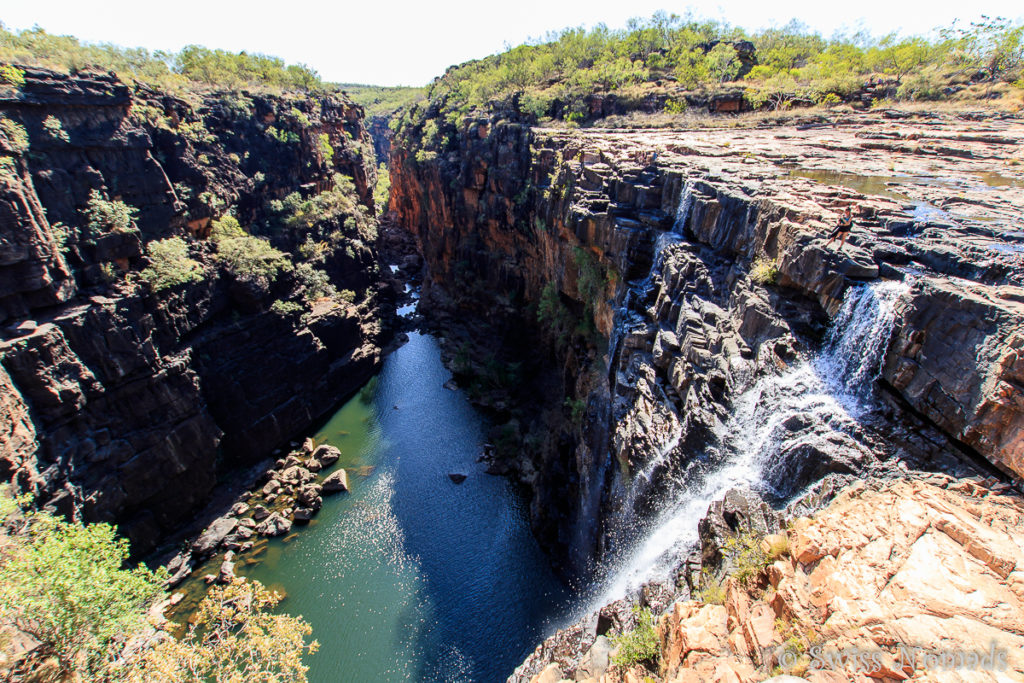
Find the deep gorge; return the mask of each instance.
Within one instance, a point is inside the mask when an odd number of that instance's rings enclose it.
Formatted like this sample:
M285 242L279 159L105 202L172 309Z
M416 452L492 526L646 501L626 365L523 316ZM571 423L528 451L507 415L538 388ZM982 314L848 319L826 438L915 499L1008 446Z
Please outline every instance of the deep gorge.
M96 71L66 75L31 67L19 97L0 97L0 109L28 132L25 150L3 137L5 155L15 160L0 189L0 468L7 479L35 493L38 504L79 520L116 522L138 558L172 557L176 581L217 570L226 551L270 557L239 568L239 574L282 584L321 619L344 618L318 602L318 586L297 585L308 567L334 570L346 562L309 547L348 525L402 551L436 586L456 564L471 584L486 579L460 606L457 581L434 597L439 623L363 671L397 680L532 680L550 667L579 681L591 672L600 638L635 627L634 603L685 622L676 605L699 596L707 573L728 575L730 533L778 534L791 521L848 500L849 486L946 486L1005 493L1024 476L1024 287L1020 266L1021 187L1002 175L1024 129L1016 117L903 116L873 111L775 127L671 131L540 128L515 99L454 119L436 102L420 107L387 144L372 138L360 107L343 96L213 93L182 99ZM339 447L354 483L349 497L308 509L314 520L297 541L263 540L238 524L260 500L286 518L305 505L266 485L307 464L304 438ZM286 255L289 265L272 278L240 274L225 263L212 236L230 209L235 219ZM204 278L155 292L140 281L153 241L184 235ZM358 409L357 391L376 375L386 384L372 417L400 445L356 446L324 421ZM81 217L93 190L138 209L134 230L88 231ZM486 498L495 515L513 514L515 546L487 555L489 527L473 516L462 491ZM832 219L846 204L856 206L858 229L844 252L824 243ZM457 623L482 625L466 647L390 669L390 659L449 646ZM382 219L374 213L375 150L390 150L391 196ZM430 489L444 489L429 509L452 542L452 557L424 550ZM499 622L519 639L503 643L489 611L531 601L531 586L544 594L533 611ZM406 416L443 419L451 402L451 424L468 429L414 454L442 426ZM369 510L396 512L406 533L391 538ZM347 673L322 652L314 675L325 681ZM245 476L256 482L244 512L230 512ZM208 523L228 529L205 548L194 538ZM858 183L883 177L897 189L880 195ZM398 632L419 618L416 605L388 627ZM311 268L336 295L312 296ZM68 139L48 135L44 120L58 116ZM393 486L380 501L366 497L388 481ZM520 653L550 635L518 669ZM525 570L508 577L520 550Z

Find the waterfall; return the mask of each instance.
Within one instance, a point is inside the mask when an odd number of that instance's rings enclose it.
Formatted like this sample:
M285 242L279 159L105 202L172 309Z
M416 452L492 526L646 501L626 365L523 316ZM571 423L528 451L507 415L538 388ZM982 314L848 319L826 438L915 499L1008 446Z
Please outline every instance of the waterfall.
M904 282L880 282L849 289L820 352L808 361L801 361L782 374L763 377L734 400L731 416L716 433L722 452L712 467L695 457L677 481L670 482L675 493L660 515L649 521L639 540L628 553L615 559L616 566L605 584L595 605L602 605L625 596L648 581L665 579L698 540L698 524L712 502L722 497L729 489L741 486L759 488L764 471L772 465L784 445L785 423L795 415L809 415L817 422L829 422L836 428L851 426L868 409L872 382L877 378L896 317L895 302L910 286Z
M694 180L687 180L682 188L672 229L658 234L653 245L651 266L645 279L635 287L627 287L621 304L617 309L608 347L609 371L609 379L614 381L614 368L621 340L630 325L637 322L638 318L630 309L638 292L641 300L646 299L650 293L664 264L664 253L666 248L681 241L684 233L686 223L693 204Z

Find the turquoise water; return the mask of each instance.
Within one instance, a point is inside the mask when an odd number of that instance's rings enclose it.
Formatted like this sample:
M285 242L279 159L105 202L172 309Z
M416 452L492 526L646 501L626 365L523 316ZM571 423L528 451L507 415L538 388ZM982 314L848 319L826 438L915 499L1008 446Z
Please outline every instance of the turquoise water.
M303 616L311 623L321 651L306 658L313 683L381 681L502 681L556 625L551 618L569 613L571 594L558 580L529 530L524 501L509 480L484 474L477 460L487 424L461 394L442 387L450 375L441 363L438 345L434 337L412 333L409 342L387 358L375 383L341 408L313 439L338 446L344 455L339 465L348 469L351 492L325 497L323 509L310 525L283 539L270 540L264 551L247 561L240 557L238 572L287 593L280 609ZM450 471L469 475L462 485L451 482Z

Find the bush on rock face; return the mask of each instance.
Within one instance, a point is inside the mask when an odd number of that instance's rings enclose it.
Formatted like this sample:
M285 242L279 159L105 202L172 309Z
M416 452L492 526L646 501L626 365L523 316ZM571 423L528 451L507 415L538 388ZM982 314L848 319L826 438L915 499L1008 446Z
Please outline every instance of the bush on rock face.
M99 191L92 189L90 195L87 206L83 211L87 219L87 225L90 231L97 233L114 232L127 232L135 229L134 222L138 214L138 210L119 200L106 200Z
M142 279L149 284L154 292L190 282L197 282L203 279L203 269L201 264L188 256L188 246L184 239L179 237L174 237L152 242L146 248L151 264L140 273Z
M218 257L233 275L240 278L262 278L271 283L281 271L290 272L294 266L288 255L272 247L267 240L244 234L225 238L218 240Z

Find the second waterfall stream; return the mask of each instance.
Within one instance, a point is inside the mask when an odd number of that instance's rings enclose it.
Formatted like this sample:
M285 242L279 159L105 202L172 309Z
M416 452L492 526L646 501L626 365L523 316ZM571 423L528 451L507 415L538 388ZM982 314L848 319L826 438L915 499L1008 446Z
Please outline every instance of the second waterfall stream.
M698 539L698 522L706 513L709 505L734 487L747 487L772 493L773 468L786 442L786 422L796 416L828 424L832 430L851 430L873 401L871 386L878 373L894 325L896 301L909 289L909 282L880 281L848 289L839 312L833 318L824 346L812 358L794 363L787 371L758 379L734 401L730 418L722 424L717 437L724 451L712 469L686 468L668 484L670 492L659 514L646 521L636 543L614 560L603 588L592 605L599 606L623 597L648 581L664 580Z

